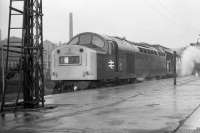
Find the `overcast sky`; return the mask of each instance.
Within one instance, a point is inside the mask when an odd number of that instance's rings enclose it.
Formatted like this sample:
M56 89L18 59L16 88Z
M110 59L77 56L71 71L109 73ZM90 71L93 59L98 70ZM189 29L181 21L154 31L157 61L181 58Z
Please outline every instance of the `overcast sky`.
M156 44L160 44L169 47L175 48L184 46L196 41L200 32L200 0L43 0L43 10L44 16L43 20L44 32L44 39L47 39L56 43L60 42L67 42L69 38L68 33L69 18L68 15L69 12L73 12L74 18L74 35L82 32L94 32L102 34L112 35L124 37L130 41L141 42L146 42ZM6 38L7 34L8 18L8 9L9 5L8 0L0 0L0 27L2 30L2 37ZM14 23L19 23L19 18L16 22Z

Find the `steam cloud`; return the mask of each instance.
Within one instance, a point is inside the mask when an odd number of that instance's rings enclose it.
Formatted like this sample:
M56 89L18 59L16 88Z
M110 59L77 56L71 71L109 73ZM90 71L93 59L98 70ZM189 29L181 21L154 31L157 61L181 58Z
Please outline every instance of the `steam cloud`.
M181 76L184 76L192 74L193 71L195 66L195 63L200 63L200 48L194 47L195 46L190 46L186 48L181 56Z

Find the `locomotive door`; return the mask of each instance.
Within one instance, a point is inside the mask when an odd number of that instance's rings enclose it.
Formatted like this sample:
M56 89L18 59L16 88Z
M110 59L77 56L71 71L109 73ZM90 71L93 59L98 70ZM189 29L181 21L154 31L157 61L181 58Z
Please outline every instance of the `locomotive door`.
M114 48L113 46L115 60L116 64L115 71L118 72L119 70L119 59L118 46L116 42L115 41L113 42Z
M113 58L114 66L114 71L117 72L119 71L119 66L118 68L119 60L118 62L119 58L118 51L118 46L116 42L114 41L110 41L109 44L110 53L112 60Z

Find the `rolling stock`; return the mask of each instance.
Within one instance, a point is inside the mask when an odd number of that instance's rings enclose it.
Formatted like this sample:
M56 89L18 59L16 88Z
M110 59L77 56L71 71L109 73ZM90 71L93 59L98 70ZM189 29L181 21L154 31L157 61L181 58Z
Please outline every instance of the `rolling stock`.
M70 85L75 89L80 89L85 87L92 83L101 82L122 80L126 80L130 81L154 77L164 77L172 75L174 70L173 63L173 52L171 49L164 47L160 45L150 45L146 43L137 43L129 41L123 38L116 37L97 34L97 33L86 32L77 35L71 39L67 45L64 45L57 48L52 52L51 75L51 79L55 81L59 81L63 86Z

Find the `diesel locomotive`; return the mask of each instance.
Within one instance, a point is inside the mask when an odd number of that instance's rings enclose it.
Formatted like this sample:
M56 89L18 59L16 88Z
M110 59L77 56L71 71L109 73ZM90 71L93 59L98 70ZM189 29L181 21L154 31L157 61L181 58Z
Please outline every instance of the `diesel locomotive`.
M71 39L67 45L64 45L57 48L52 52L51 75L51 79L55 81L60 81L63 86L69 85L73 86L73 89L83 89L87 87L92 83L112 81L125 80L131 81L154 77L164 77L172 75L174 70L173 63L173 52L171 49L164 47L160 45L150 45L146 43L137 43L129 41L124 38L115 37L113 36L102 35L95 33L89 32L85 32L77 35Z

